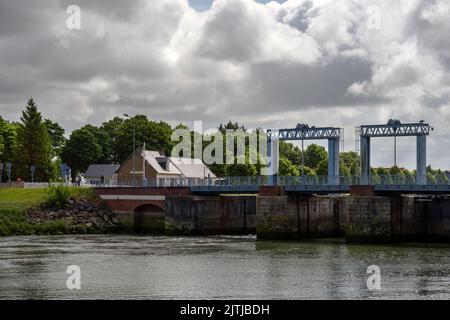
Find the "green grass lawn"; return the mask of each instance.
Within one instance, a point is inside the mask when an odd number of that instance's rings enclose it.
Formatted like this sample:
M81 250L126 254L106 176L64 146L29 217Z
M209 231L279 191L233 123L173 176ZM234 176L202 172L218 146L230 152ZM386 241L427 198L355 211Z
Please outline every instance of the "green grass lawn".
M0 210L4 209L7 210L17 210L22 211L39 204L44 200L46 193L47 189L8 189L0 189Z
M43 202L45 198L47 193L47 189L0 189L0 210L4 209L9 210L16 210L23 211L36 205L38 205ZM69 188L71 196L72 198L83 197L89 199L95 199L95 196L90 188Z
M26 210L34 206L39 205L45 201L48 189L0 189L0 236L17 235L44 234L62 234L66 232L66 224L62 221L51 221L42 223L38 225L31 225L26 219ZM99 199L90 188L69 188L71 198L83 198L92 201L100 201Z

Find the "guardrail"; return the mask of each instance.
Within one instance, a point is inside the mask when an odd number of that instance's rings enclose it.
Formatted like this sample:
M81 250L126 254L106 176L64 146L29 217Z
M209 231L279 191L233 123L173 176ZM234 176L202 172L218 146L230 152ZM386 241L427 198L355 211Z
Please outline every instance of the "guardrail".
M172 178L164 178L148 180L122 180L112 183L83 184L47 183L22 183L18 185L12 182L11 187L34 188L46 188L50 186L67 185L74 187L93 187L98 188L125 187L159 187L163 188L172 187L188 187L193 188L206 187L225 190L231 187L249 190L253 190L262 186L269 186L274 185L270 176L237 176L235 177L212 178L196 179ZM321 187L325 190L328 186L334 189L339 189L340 185L344 190L350 186L362 185L360 176L338 176L334 177L324 176L276 176L276 185L280 186L291 187L299 186L308 187ZM415 176L395 175L372 176L368 185L387 187L392 186L397 189L401 186L409 187L416 186L416 180ZM450 186L448 179L442 177L434 180L429 180L425 186L442 186L444 189ZM3 184L2 187L8 187L9 184Z
M234 176L232 177L196 179L176 179L172 178L168 179L162 178L157 180L139 181L127 181L119 180L116 184L94 185L98 187L109 187L113 186L124 187L204 187L208 186L212 187L241 186L273 186L271 177L267 176ZM276 185L281 186L294 186L298 185L307 186L341 186L362 185L360 176L338 176L334 177L326 176L276 176ZM403 185L408 186L416 184L416 176L394 175L383 175L370 177L369 185L386 185L399 186ZM428 181L427 185L449 186L448 179L441 178L432 181Z

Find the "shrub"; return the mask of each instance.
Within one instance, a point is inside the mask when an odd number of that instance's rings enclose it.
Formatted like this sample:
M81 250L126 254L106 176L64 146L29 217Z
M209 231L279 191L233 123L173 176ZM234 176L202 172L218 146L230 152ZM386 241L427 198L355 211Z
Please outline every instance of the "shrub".
M25 215L22 211L11 209L13 210L6 209L2 209L4 210L0 210L0 236L21 235L25 235L34 234L33 226L26 221Z
M63 208L67 205L66 204L70 197L70 192L69 188L62 186L58 186L56 187L52 187L48 188L46 196L44 202L44 206L49 207Z
M45 235L56 235L65 234L66 232L66 226L64 222L65 221L49 221L45 222L35 226L35 228L38 234Z

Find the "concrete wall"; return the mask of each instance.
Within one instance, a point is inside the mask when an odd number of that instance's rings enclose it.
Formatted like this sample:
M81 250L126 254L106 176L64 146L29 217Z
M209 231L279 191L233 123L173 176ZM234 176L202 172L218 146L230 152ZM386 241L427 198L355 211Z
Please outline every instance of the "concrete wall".
M259 239L302 239L344 236L350 242L360 242L433 241L446 242L450 241L450 196L369 196L364 190L351 196L309 196L292 193L286 194L279 188L266 188L257 196L196 196L190 194L189 188L110 188L97 189L97 193L105 198L108 205L120 218L126 231L161 233L163 228L165 234L198 235L234 234L241 235L256 233ZM145 210L136 209L143 206L148 206Z
M24 188L24 182L17 182L13 181L15 182L8 182L0 183L0 188ZM47 185L46 183L47 187L48 187L48 182Z
M289 206L291 210L288 210L288 196L258 196L256 199L256 227L258 239L294 239L298 238L298 213L296 210L292 210L293 206Z
M450 242L450 197L439 197L432 199L424 199L420 202L420 206L416 206L416 208L421 208L423 211L422 215L424 216L423 220L425 221L425 236L428 241Z
M348 215L345 231L347 241L352 242L430 242L436 241L441 242L446 242L450 241L450 199L446 196L439 196L431 197L417 196L363 197L352 196L346 199L346 203Z
M327 196L302 196L298 194L291 194L286 196L258 196L256 201L257 233L258 239L301 239L343 236L345 215L344 208L344 201L345 197Z
M345 201L345 210L347 213L347 221L345 225L345 232L346 240L350 242L365 242L363 241L378 242L391 241L392 239L391 217L392 207L391 198L387 197L352 196L347 198Z
M256 228L255 207L255 196L166 196L166 222L165 233L168 235L245 235L255 233Z

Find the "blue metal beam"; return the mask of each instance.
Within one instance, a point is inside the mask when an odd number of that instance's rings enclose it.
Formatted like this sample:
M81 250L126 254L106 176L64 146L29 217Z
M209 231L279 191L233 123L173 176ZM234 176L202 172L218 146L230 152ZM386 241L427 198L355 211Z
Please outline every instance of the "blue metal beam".
M341 129L332 127L323 127L319 128L315 127L297 127L299 128L289 129L269 130L268 133L269 137L272 138L284 141L312 140L335 139L340 139L341 133Z
M413 136L418 136L429 135L431 130L433 129L429 124L425 123L409 123L405 124L397 124L375 125L365 125L361 126L361 137L378 137Z

